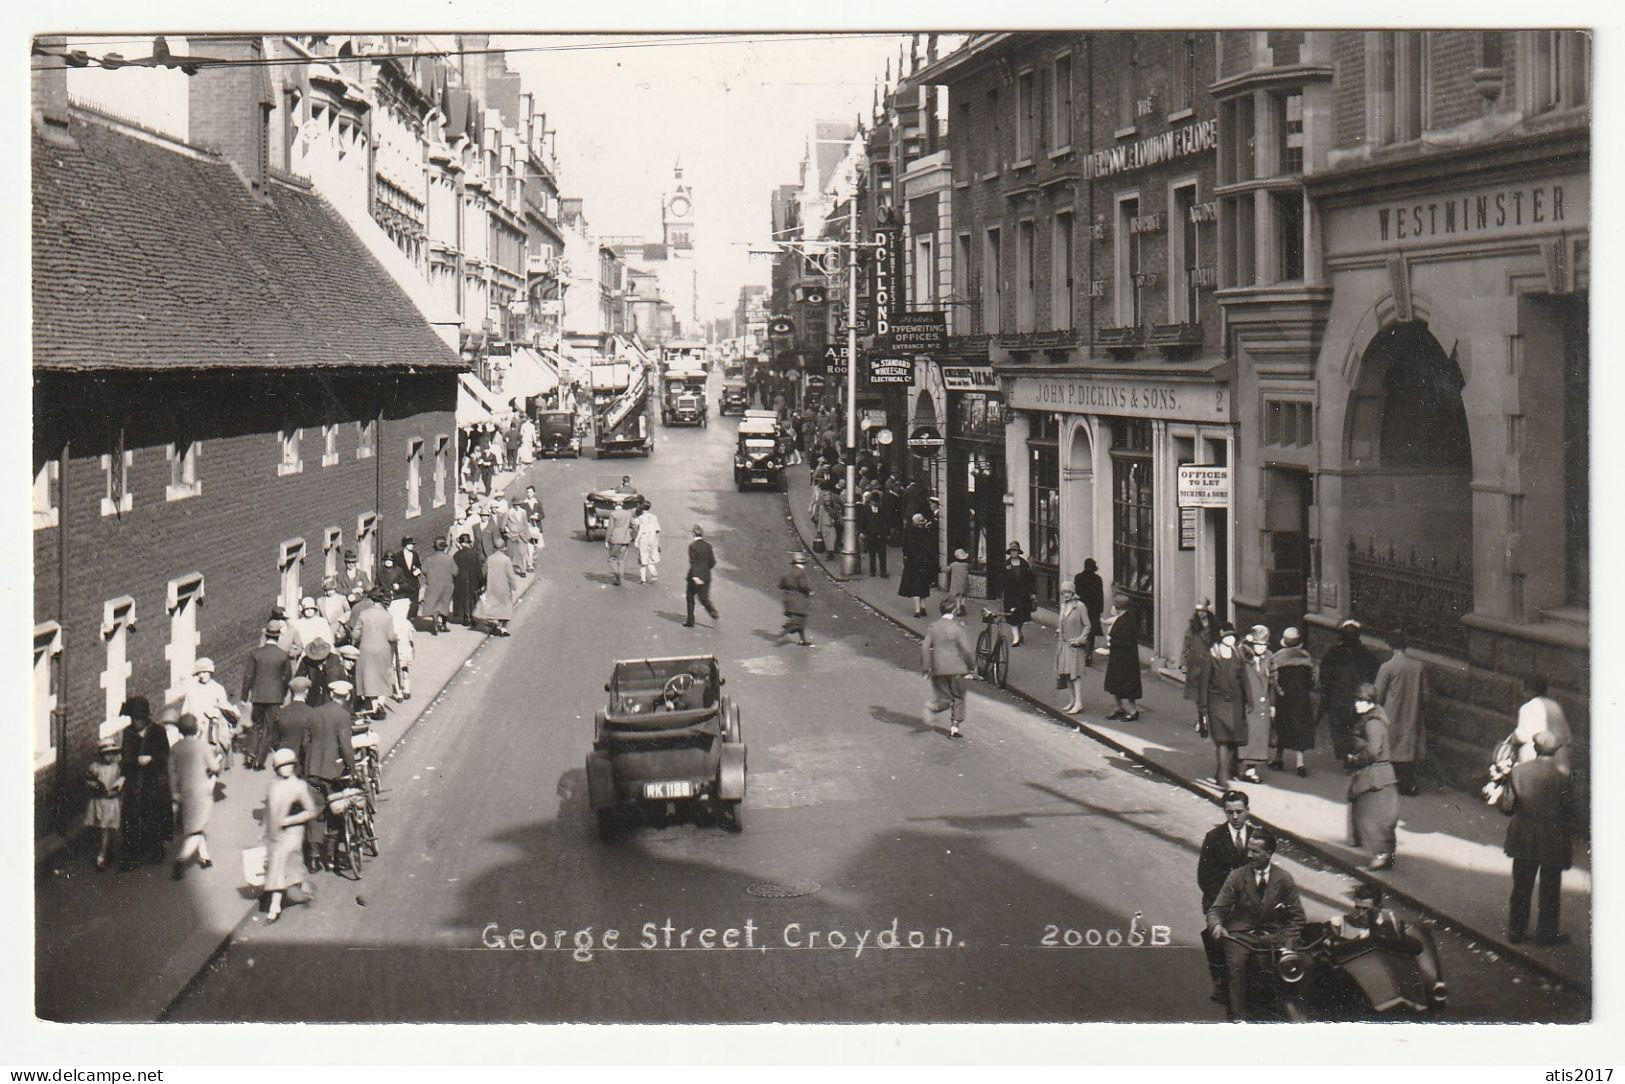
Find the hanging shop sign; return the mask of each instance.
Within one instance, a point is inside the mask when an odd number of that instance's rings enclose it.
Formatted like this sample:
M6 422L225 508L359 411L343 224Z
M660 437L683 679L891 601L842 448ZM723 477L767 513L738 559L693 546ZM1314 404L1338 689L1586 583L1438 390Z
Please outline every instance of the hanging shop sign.
M825 346L821 354L825 372L832 378L838 377L844 379L847 374L849 359L847 346L843 343L832 343Z
M879 354L872 354L869 358L869 380L872 385L913 385L913 363L910 357Z
M773 317L769 322L768 330L771 335L780 336L788 336L794 333L794 325L789 317Z
M945 366L940 367L944 386L949 391L998 391L998 382L991 366Z
M1177 490L1177 505L1182 509L1213 508L1228 509L1231 501L1231 483L1230 468L1226 466L1183 464L1178 467Z
M894 249L899 231L894 228L875 229L871 239L872 249L870 284L870 302L871 322L878 346L884 347L889 344L892 317L897 310L893 293L897 270L893 263Z
M936 353L945 349L947 337L945 312L941 310L936 311L898 312L891 321L891 349L900 354Z
M927 425L916 427L911 433L907 444L911 450L919 454L930 455L934 454L945 445L945 440L940 431L932 426Z

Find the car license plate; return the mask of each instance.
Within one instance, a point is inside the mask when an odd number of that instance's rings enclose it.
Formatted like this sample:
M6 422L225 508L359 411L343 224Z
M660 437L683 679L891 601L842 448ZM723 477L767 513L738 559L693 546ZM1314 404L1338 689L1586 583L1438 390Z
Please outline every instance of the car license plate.
M663 799L686 798L693 796L693 784L689 781L667 781L661 782L645 783L644 788L644 798L649 799Z

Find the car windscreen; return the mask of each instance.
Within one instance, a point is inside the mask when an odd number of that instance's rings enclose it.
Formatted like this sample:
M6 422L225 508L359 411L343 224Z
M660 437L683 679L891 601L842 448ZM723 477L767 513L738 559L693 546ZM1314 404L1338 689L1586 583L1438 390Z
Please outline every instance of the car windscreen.
M775 440L767 439L749 438L744 441L745 447L749 449L762 449L771 450L777 447Z

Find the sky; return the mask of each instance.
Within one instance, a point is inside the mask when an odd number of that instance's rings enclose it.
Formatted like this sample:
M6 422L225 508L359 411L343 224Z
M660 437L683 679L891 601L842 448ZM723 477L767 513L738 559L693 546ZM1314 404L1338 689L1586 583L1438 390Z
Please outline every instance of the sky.
M576 46L569 50L508 54L508 64L536 94L556 136L563 194L584 197L588 223L595 233L661 236L661 196L672 183L674 162L681 159L685 182L692 185L702 318L709 319L731 310L742 284L768 282L770 261L748 256L749 244L766 240L770 231L770 194L776 186L797 181L802 153L814 120L870 118L875 86L890 62L895 77L899 45L909 48L906 35L681 36L496 38L492 44L515 49L527 46ZM606 43L627 43L617 48L578 48Z

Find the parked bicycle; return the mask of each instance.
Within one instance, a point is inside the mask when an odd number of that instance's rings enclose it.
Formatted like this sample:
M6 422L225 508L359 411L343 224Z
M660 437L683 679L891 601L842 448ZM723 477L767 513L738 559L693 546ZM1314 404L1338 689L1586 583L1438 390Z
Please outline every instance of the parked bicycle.
M352 735L352 743L356 756L355 778L362 790L370 812L376 812L376 801L382 790L382 770L378 736L370 727L361 726L355 729Z
M976 646L976 672L979 677L999 688L1004 688L1008 673L1009 651L1008 612L983 609L983 619L984 627L978 638Z
M331 793L328 798L329 809L333 814L342 816L342 828L341 843L349 876L358 882L362 877L362 867L366 856L376 858L379 853L373 812L369 806L366 790L352 777L345 781L347 785Z

